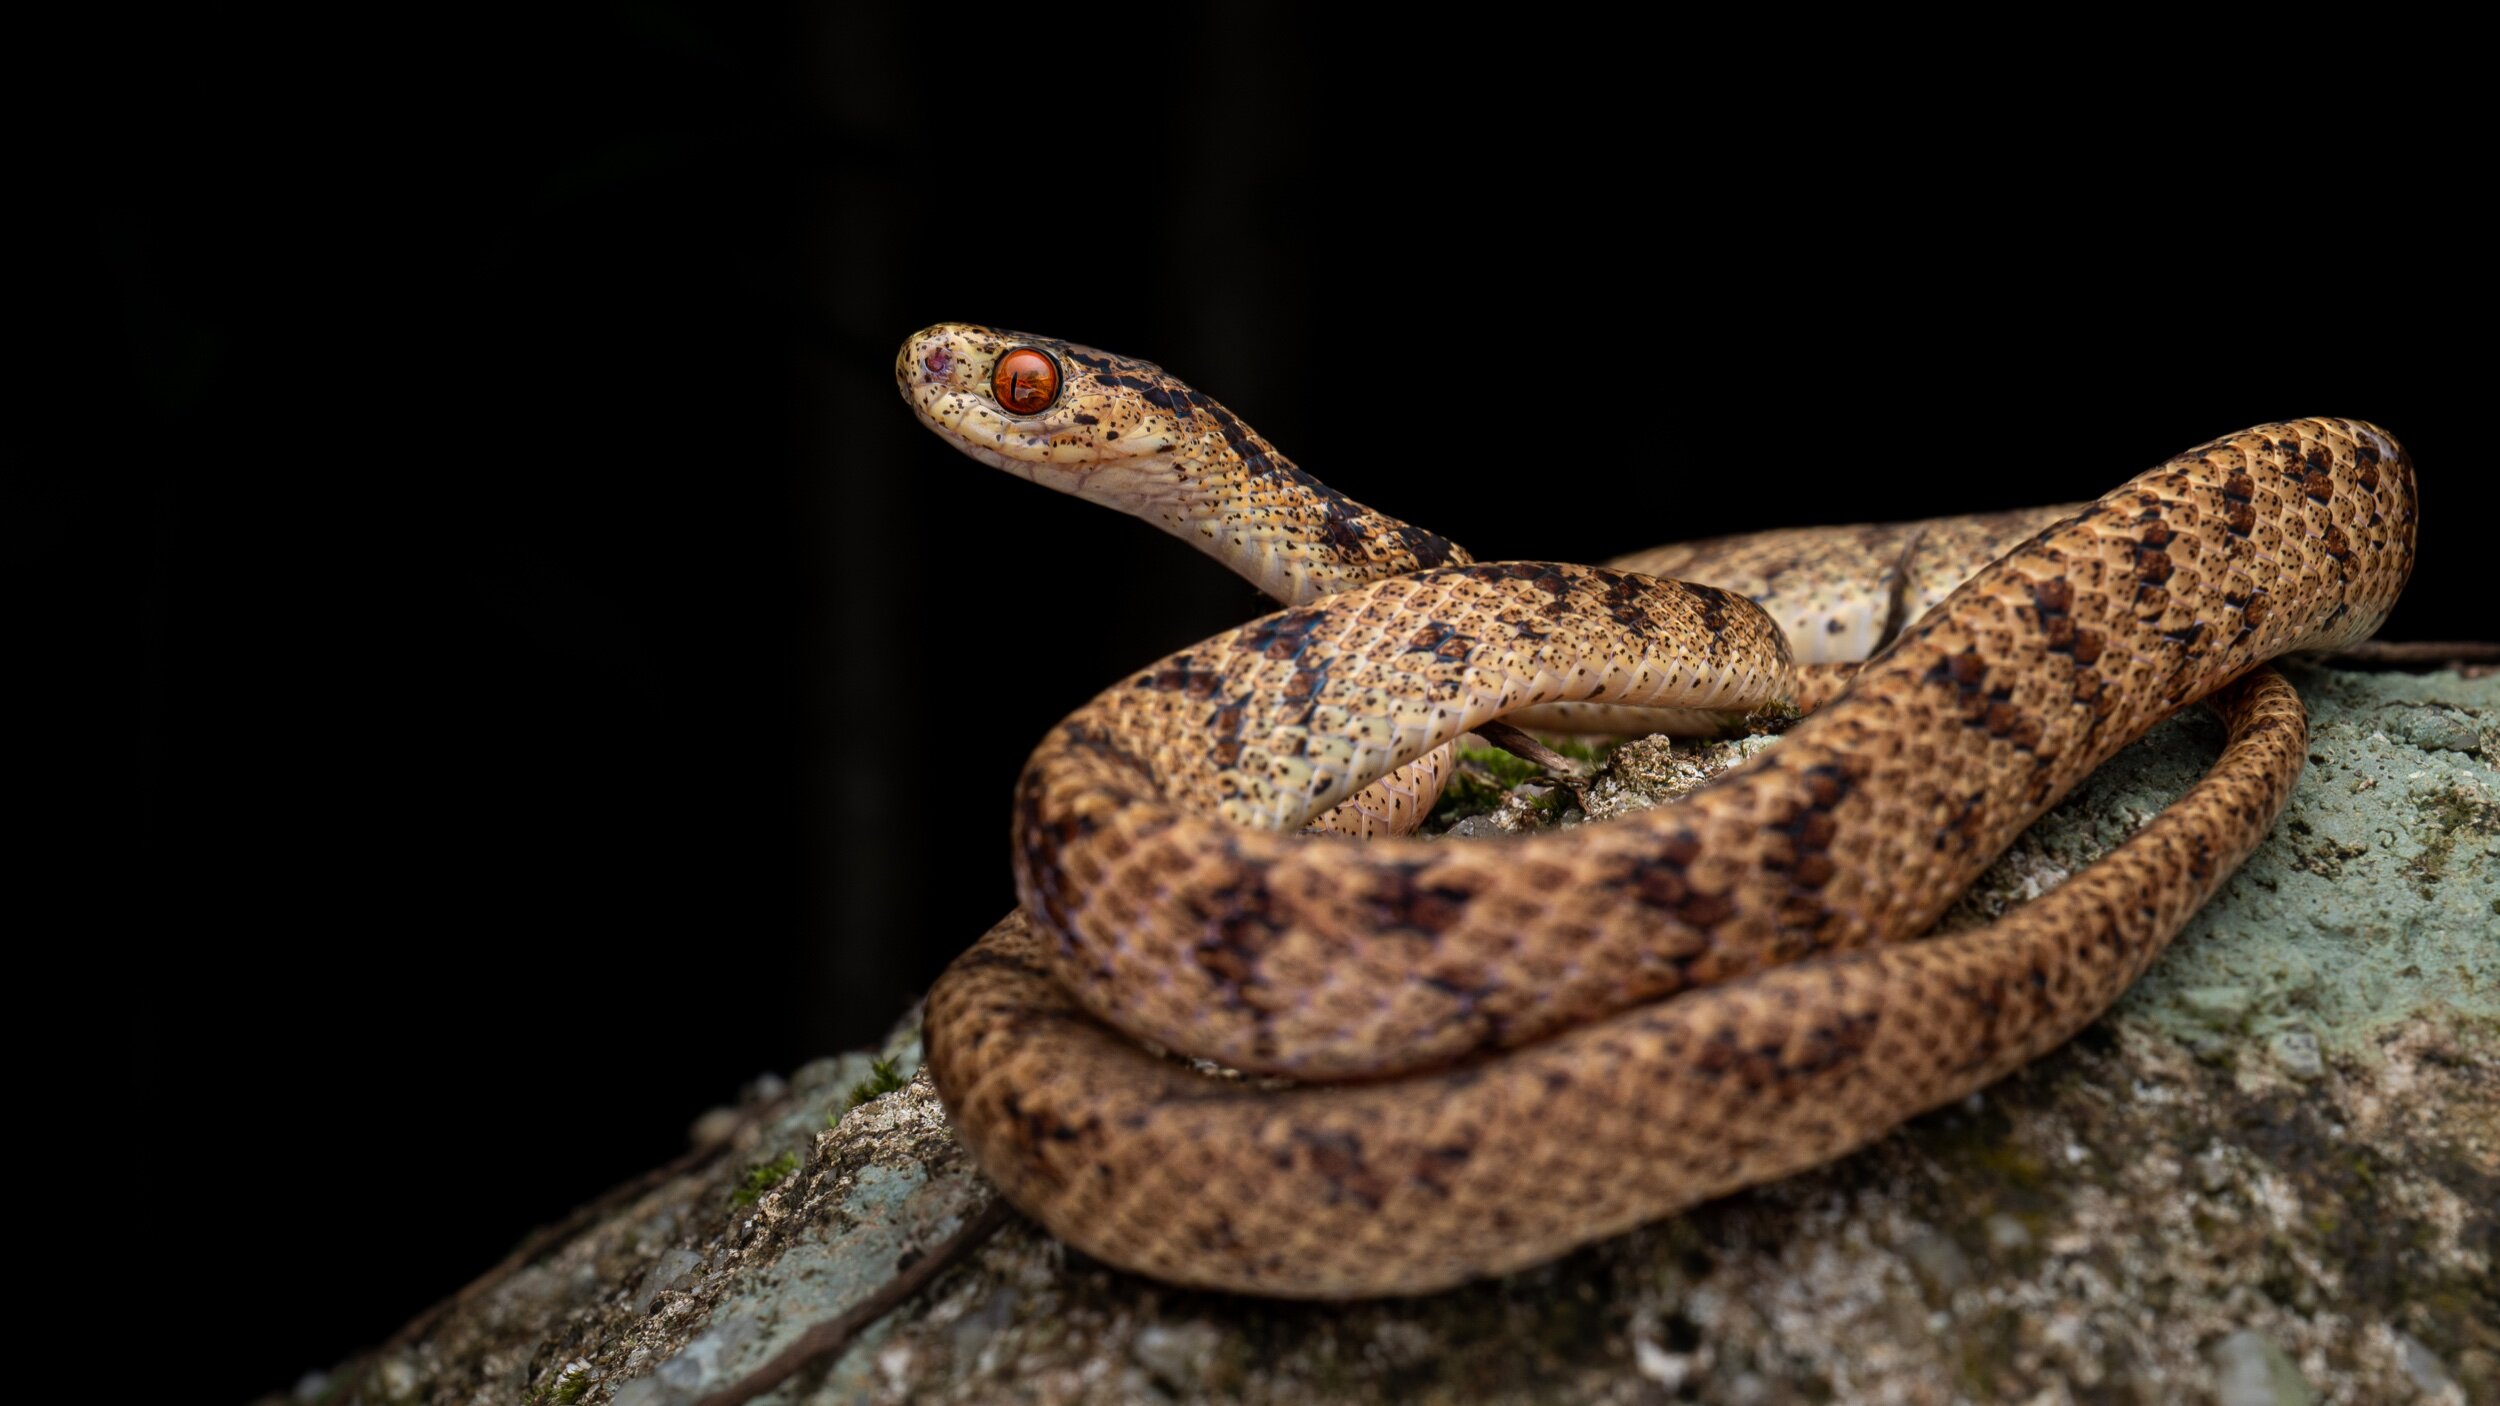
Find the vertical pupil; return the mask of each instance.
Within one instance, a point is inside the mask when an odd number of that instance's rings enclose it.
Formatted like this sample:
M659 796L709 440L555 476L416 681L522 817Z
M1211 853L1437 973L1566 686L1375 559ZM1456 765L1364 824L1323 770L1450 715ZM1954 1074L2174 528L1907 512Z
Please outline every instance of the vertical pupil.
M993 390L1000 405L1013 413L1028 415L1047 409L1055 400L1059 386L1059 372L1054 360L1039 351L1024 348L1011 351L1001 358L994 372Z

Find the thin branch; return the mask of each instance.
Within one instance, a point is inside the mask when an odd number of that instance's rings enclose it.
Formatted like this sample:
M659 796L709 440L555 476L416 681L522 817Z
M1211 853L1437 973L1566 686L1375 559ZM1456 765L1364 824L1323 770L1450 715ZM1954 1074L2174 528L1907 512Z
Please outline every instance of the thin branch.
M738 1406L777 1387L813 1363L838 1357L858 1334L906 1302L937 1275L972 1251L1015 1216L1004 1198L994 1198L945 1241L906 1263L872 1294L838 1316L815 1325L753 1372L699 1399L695 1406Z
M1497 721L1479 725L1472 730L1482 739L1567 781L1582 779L1585 768L1511 725Z

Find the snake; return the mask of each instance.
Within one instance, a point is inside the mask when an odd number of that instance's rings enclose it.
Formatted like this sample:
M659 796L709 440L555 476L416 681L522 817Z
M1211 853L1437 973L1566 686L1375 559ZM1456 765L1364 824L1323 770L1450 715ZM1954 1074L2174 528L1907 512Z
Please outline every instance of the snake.
M1190 538L1285 607L1132 672L1048 731L1015 784L1010 849L1019 907L951 963L925 998L924 1061L959 1139L1008 1202L1093 1259L1178 1285L1278 1298L1335 1299L1428 1292L1525 1268L1723 1195L1832 1161L2045 1055L2101 1015L2257 845L2285 804L2305 756L2306 716L2270 658L2358 643L2380 626L2412 570L2417 513L2413 464L2391 435L2364 420L2314 418L2259 425L2186 450L2088 502L1978 518L1777 532L1664 548L1610 564L1481 562L1439 535L1352 501L1299 468L1218 403L1150 363L1040 336L940 323L905 339L894 376L920 422L969 457ZM1500 717L1697 717L1789 708L1817 704L1760 755L1669 805L1599 823L1496 839L1434 840L1389 832L1420 818L1455 739ZM1924 937L1944 908L2030 823L2154 723L2201 700L2222 720L2224 747L2205 776L2100 860L1982 928ZM1820 698L1811 680L1856 655L1854 674Z

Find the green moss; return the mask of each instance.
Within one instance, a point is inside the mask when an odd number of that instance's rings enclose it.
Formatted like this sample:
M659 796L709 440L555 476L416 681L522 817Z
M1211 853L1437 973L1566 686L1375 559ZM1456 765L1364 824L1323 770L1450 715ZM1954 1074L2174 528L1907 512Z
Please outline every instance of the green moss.
M538 1390L529 1397L529 1406L574 1406L584 1398L596 1383L589 1369L584 1367L565 1370L551 1386Z
M836 1125L849 1111L886 1094L900 1090L908 1085L908 1078L901 1072L899 1058L873 1058L870 1074L850 1087L841 1107L830 1114L827 1121L828 1126Z
M752 1165L744 1173L732 1197L733 1204L740 1206L752 1205L763 1195L797 1170L800 1160L797 1152L791 1150L768 1162Z
M1506 789L1524 782L1541 778L1545 775L1544 769L1537 764L1497 749L1463 749L1458 754L1460 762L1473 764L1485 770L1501 788Z
M1472 747L1457 753L1461 764L1453 773L1427 824L1443 828L1467 817L1495 811L1512 788L1530 782L1551 780L1543 767L1504 751ZM1559 788L1533 802L1533 810L1548 816L1559 814L1570 798ZM1596 758L1600 751L1587 743L1573 742L1556 747L1563 754L1585 762Z

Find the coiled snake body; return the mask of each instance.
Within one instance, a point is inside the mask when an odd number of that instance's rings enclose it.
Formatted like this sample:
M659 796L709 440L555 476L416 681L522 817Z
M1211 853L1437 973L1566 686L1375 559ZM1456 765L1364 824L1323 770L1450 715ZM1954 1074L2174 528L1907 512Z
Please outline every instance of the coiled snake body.
M1423 1291L1524 1266L1705 1199L1835 1158L2057 1046L2112 1002L2264 835L2299 772L2306 732L2297 698L2264 659L2358 642L2378 627L2410 572L2416 511L2411 465L2388 435L2356 420L2294 420L2215 439L2076 507L1892 528L1827 529L1662 549L1614 569L1550 563L1479 564L1438 536L1345 500L1292 465L1228 412L1150 365L1043 338L942 324L906 342L895 374L922 421L977 459L1159 522L1295 605L1144 668L1078 710L1041 741L1015 791L1013 855L1022 910L985 935L930 992L926 1058L960 1135L1011 1202L1097 1258L1178 1283L1282 1296L1335 1297ZM1491 843L1284 834L1312 820L1368 834L1403 828L1431 807L1446 743L1498 716L1535 707L1749 711L1799 698L1799 663L1868 650L1898 621L1914 622L1775 748L1676 804L1614 822ZM2141 832L2053 892L1981 930L1910 942L2029 823L2162 716L2203 698L2223 715L2229 741L2214 770ZM1138 1040L1295 1085L1208 1075L1147 1051Z

